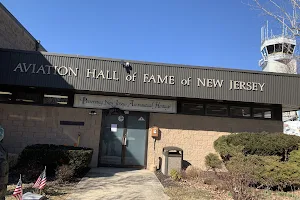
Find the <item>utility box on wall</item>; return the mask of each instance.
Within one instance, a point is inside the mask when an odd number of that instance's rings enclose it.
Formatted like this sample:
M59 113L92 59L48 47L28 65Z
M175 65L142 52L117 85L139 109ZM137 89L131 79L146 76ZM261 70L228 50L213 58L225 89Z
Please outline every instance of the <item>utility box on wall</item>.
M157 139L158 137L159 139L159 128L156 126L155 126L151 128L151 135L152 137Z

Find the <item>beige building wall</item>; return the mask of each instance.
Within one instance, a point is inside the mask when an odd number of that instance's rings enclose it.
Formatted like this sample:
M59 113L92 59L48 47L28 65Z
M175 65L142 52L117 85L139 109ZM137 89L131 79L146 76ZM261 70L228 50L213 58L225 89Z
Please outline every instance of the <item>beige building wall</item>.
M283 128L283 123L280 121L260 120L246 119L230 118L214 117L190 115L170 114L165 114L151 113L150 116L149 126L147 167L148 167L155 162L157 166L159 162L159 157L162 157L162 149L166 146L176 146L183 149L184 160L195 166L205 169L205 156L210 153L215 153L213 142L221 136L223 135L227 135L234 132L261 132L265 131L272 132L282 132ZM155 144L155 152L154 149L154 141L151 135L151 127L158 126L160 129L161 140L157 140Z
M89 115L90 110L88 109L41 106L22 105L4 104L0 104L0 125L5 129L5 136L3 143L4 148L10 153L20 153L27 145L38 144L44 144L73 145L77 143L78 135L81 134L79 147L88 147L93 149L93 156L91 164L92 167L97 167L99 147L101 123L102 112L97 112L97 115ZM84 122L84 126L60 125L60 121L77 121Z
M11 13L0 3L0 48L16 49L23 50L36 51L36 41L34 37L25 29ZM45 50L41 45L38 50L39 51L45 51Z

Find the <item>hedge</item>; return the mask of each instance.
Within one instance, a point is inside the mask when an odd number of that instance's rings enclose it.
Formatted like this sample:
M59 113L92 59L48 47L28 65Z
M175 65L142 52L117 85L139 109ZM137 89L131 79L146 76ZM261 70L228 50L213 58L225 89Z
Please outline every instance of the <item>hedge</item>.
M58 166L67 165L71 166L74 170L77 175L83 172L88 166L92 158L93 150L89 148L78 147L58 145L48 144L37 144L35 145L27 146L21 153L19 157L18 166L22 167L22 165L26 165L31 163L35 163L40 165L47 166L47 171L54 172Z
M225 165L229 172L235 176L245 177L254 184L280 189L300 186L300 151L299 147L300 141L300 137L297 136L287 135L280 133L239 133L221 137L214 142L214 146L217 152L219 152L225 163Z
M245 155L273 156L280 156L282 161L287 161L289 153L293 151L293 150L297 150L300 143L300 137L291 135L287 135L282 133L239 133L237 134L232 134L227 136L223 136L218 139L214 142L214 146L224 160L227 160L235 154L241 151Z

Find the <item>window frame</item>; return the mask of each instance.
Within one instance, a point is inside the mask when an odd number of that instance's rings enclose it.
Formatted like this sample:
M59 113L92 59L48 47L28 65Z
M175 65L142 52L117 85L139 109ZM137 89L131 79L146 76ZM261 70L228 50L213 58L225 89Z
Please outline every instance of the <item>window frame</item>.
M225 117L229 117L229 105L227 104L213 103L208 103L207 105L206 103L205 110L205 115L210 116ZM226 115L221 115L209 114L208 112L208 108L211 104L211 106L213 105L218 106L216 105L223 106L226 108Z

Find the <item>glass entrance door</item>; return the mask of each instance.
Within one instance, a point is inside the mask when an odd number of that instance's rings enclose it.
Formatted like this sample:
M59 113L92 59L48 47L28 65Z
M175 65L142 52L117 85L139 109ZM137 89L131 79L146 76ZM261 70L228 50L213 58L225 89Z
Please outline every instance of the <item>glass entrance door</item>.
M146 127L147 125L146 121L147 119L145 114L143 114L135 113L135 114L127 116L127 129L126 138L127 142L125 150L125 155L124 164L126 165L139 166L143 166L145 163L146 141L147 131Z
M144 113L132 112L127 115L119 114L121 115L110 115L104 116L103 125L103 131L101 137L101 145L100 164L104 165L119 166L144 166L145 164L146 143L147 139L147 127L148 115Z
M104 129L103 132L101 142L101 163L104 164L121 165L122 161L122 148L124 129L124 119L123 121L121 120L123 115L109 115L107 116L103 116L106 118L104 119L102 128Z

